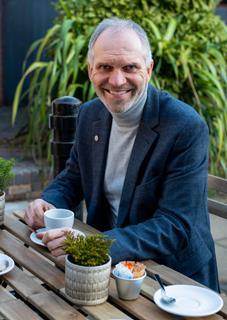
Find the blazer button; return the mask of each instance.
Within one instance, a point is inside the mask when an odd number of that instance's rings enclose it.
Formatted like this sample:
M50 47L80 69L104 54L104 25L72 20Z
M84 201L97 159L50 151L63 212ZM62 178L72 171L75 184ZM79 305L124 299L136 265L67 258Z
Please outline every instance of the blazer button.
M95 135L94 138L95 141L97 142L99 139L98 135Z

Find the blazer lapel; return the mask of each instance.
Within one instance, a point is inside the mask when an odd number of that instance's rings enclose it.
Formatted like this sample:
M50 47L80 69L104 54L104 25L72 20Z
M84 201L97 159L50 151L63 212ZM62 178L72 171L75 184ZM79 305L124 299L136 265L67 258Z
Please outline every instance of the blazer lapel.
M159 122L159 103L158 94L156 90L149 85L147 100L145 104L143 113L141 121L134 144L129 162L125 179L120 203L119 210L117 225L118 227L122 227L129 212L131 201L136 184L137 179L140 167L147 153L156 139L158 135L153 129Z
M93 181L95 193L100 196L102 190L105 168L108 148L108 144L111 126L112 118L109 112L105 108L100 106L101 109L99 113L99 119L93 122L92 127L92 156L93 174L92 181Z

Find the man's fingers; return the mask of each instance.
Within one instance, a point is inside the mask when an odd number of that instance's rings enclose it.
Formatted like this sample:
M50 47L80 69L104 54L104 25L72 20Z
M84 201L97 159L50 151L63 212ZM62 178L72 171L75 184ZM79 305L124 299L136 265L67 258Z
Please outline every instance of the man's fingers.
M65 253L63 249L62 248L61 246L60 248L59 248L52 250L51 249L51 253L54 257L58 257L64 255L65 255Z
M63 228L59 228L50 230L45 232L43 239L44 242L47 243L51 241L66 235L68 233L66 232L72 231L72 228L65 227Z
M32 222L32 217L29 213L27 208L26 207L24 218L25 221L28 226L31 226Z
M48 242L45 241L43 237L43 241L47 246L49 250L50 251L52 252L53 251L62 247L63 247L63 243L65 239L65 236L64 236L57 238Z
M67 233L73 230L72 228L65 227L63 228L54 229L44 232L37 233L37 238L42 239L43 243L47 246L48 249L55 258L60 265L64 265L65 261L65 253L63 248L63 244Z
M44 211L55 208L56 207L51 204L46 202L45 201L44 205L43 209L44 207Z
M42 199L36 199L30 203L25 211L25 221L28 225L30 227L34 229L36 229L44 226L44 212L49 209L53 208L55 207L51 204L50 204Z
M65 255L60 255L62 256L58 256L56 259L58 265L63 266L65 265Z

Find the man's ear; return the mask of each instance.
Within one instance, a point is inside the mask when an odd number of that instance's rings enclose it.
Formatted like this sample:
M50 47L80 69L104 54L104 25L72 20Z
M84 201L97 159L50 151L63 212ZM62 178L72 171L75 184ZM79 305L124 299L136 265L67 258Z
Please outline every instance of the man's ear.
M90 63L88 63L88 75L91 82L92 78L91 80L92 77L92 69L93 69Z
M152 73L154 65L154 62L153 59L147 69L147 76L148 82L150 80Z

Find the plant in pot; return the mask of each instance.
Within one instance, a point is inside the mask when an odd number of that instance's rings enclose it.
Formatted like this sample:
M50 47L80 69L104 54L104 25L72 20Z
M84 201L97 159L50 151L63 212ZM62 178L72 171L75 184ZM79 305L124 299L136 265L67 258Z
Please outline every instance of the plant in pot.
M13 176L12 168L14 164L14 159L8 160L1 157L0 158L0 225L4 224L3 223L4 218L5 202L5 191L9 184Z
M95 305L100 304L106 301L108 297L108 290L110 278L111 266L111 258L109 255L109 250L113 241L100 234L90 235L86 237L81 235L76 236L73 232L69 232L66 236L64 243L64 249L66 254L65 273L65 291L68 298L76 304L85 305Z

